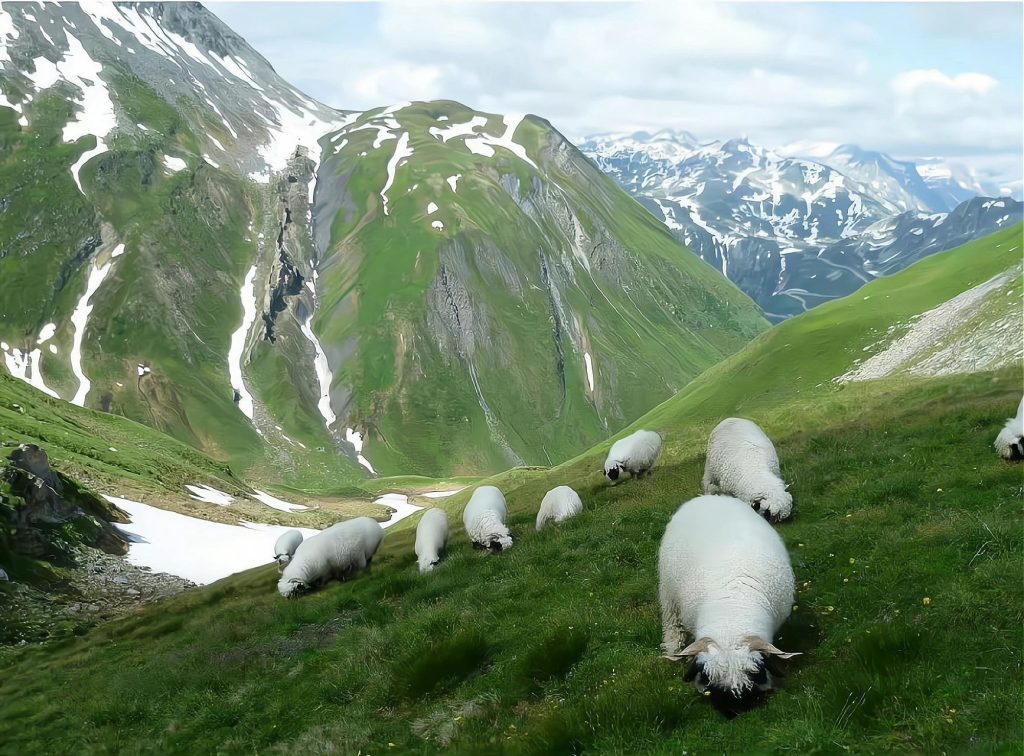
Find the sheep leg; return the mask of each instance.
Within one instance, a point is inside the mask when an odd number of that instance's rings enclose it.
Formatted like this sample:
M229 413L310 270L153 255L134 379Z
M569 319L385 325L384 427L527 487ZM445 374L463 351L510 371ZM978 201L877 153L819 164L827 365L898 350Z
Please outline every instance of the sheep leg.
M722 492L713 476L709 465L705 470L703 478L703 489L705 495L716 495Z

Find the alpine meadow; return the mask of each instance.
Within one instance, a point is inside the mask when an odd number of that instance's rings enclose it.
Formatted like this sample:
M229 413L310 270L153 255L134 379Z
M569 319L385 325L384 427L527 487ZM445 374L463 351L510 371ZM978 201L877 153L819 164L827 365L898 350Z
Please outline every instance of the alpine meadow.
M1024 746L1024 239L1020 6L984 4L505 3L0 2L0 753L322 753L365 754L1020 753Z

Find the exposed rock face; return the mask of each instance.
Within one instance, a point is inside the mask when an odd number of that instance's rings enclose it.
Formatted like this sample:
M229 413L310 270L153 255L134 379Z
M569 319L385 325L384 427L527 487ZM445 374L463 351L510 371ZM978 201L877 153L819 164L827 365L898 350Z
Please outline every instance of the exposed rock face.
M73 481L52 469L45 451L35 445L27 444L19 446L10 456L10 465L0 471L0 516L4 520L3 550L73 564L73 549L79 545L93 546L111 554L127 554L127 542L111 522L128 522L122 513Z

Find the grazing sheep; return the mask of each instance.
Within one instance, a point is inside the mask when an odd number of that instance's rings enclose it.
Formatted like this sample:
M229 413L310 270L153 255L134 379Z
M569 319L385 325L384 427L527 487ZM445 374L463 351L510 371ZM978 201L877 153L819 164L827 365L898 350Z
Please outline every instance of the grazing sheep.
M649 472L658 458L661 448L662 440L660 434L647 430L640 430L615 442L611 447L603 467L604 475L615 485L618 481L622 472L627 472L638 478Z
M994 445L1001 457L1008 461L1019 461L1024 460L1024 398L1022 398L1015 417L1008 420L996 439Z
M552 489L545 494L541 503L536 522L536 528L539 532L549 523L559 523L583 513L583 504L577 492L568 486L559 486Z
M743 418L727 418L717 425L709 439L703 483L704 494L723 494L733 496L746 502L768 519L774 522L787 518L792 513L792 497L780 476L779 460L774 445L757 424Z
M436 507L425 510L416 528L415 552L418 558L420 573L432 571L439 562L441 551L445 548L449 534L449 527L447 514L444 510Z
M274 557L281 569L290 561L296 550L303 540L303 536L301 532L293 529L285 532L277 539L274 549Z
M505 499L500 490L493 486L484 485L476 489L465 508L463 518L465 529L475 548L488 548L494 553L499 553L512 547L513 540L506 525L507 507Z
M278 589L283 597L288 598L300 595L324 584L333 579L344 580L369 567L373 556L383 539L384 532L377 521L368 517L358 517L332 526L302 542L285 568L278 584Z
M661 542L659 557L659 590L666 658L677 661L690 656L695 659L686 677L728 717L748 707L772 688L772 655L785 659L797 654L781 652L771 641L792 610L795 581L786 547L776 531L745 502L727 496L701 496L684 503L671 518Z

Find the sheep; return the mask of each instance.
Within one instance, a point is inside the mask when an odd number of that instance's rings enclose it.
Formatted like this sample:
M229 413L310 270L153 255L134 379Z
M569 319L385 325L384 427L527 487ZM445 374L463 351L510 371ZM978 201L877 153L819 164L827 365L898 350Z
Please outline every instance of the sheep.
M274 558L282 571L286 564L290 561L296 550L303 540L303 536L300 531L292 529L285 532L277 539L274 549Z
M709 439L703 483L703 491L705 495L723 494L733 496L746 502L766 518L774 522L787 518L791 514L793 499L781 477L778 457L774 445L760 427L751 421L740 418L727 418L716 426Z
M505 499L500 490L493 486L484 485L475 490L464 511L463 520L465 528L475 548L488 548L493 553L499 553L512 547L513 540L506 525L507 507Z
M333 579L344 580L369 567L372 559L384 536L384 532L377 520L367 517L357 517L334 525L302 542L285 568L278 584L279 593L286 598L295 597L322 585Z
M1024 398L1022 398L1015 417L1007 420L1004 427L997 436L994 445L1000 456L1007 461L1021 461L1024 457Z
M752 705L772 688L773 656L786 659L799 654L782 652L772 644L775 633L791 613L795 581L787 549L776 531L745 502L729 496L700 496L683 504L672 517L662 538L659 555L659 589L665 657L676 662L688 657L694 659L685 680L694 680L697 690L710 698L716 707L730 717Z
M662 438L658 433L647 430L639 430L617 441L611 447L603 467L604 474L614 486L618 483L621 472L628 472L634 477L638 478L648 473L655 463L661 450Z
M559 486L547 492L543 498L538 513L536 523L536 530L540 531L549 523L559 523L583 513L583 504L577 492L568 486Z
M418 558L419 569L421 573L432 571L440 560L440 554L447 542L449 533L449 527L447 514L443 509L435 507L426 510L422 516L417 526L415 544L415 552Z

